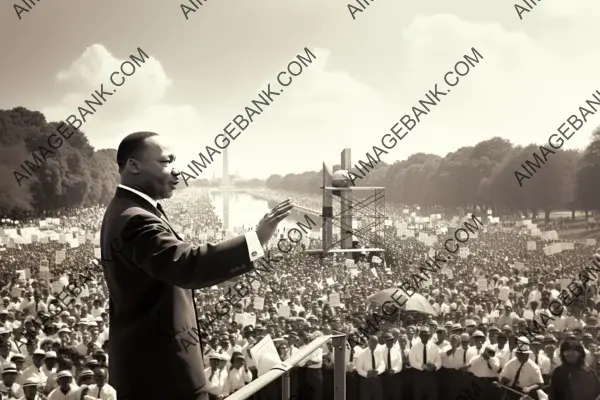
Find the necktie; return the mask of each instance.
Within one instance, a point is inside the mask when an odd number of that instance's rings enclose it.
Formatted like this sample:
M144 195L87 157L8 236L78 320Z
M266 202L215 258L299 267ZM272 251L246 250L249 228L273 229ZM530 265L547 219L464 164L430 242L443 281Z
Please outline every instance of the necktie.
M353 362L354 353L355 351L353 346L352 345L350 352L350 363Z
M426 344L423 344L423 365L427 364L427 353Z
M372 349L372 369L374 370L376 369L376 365L375 360L374 352Z
M466 365L466 356L467 350L463 348L463 364Z
M535 363L538 364L539 354L540 353L536 354L535 359Z
M388 369L391 369L391 348L388 349L387 361Z
M168 222L168 217L167 217L165 212L160 203L159 204L158 202L156 207L161 213L165 218Z
M515 378L513 384L513 386L516 386L519 380L522 369L524 366L526 362L520 365L516 373Z

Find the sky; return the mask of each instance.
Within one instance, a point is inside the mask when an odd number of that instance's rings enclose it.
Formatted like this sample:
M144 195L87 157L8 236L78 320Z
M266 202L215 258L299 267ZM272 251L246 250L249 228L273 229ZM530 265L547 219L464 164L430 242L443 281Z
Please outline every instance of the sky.
M371 150L400 118L411 110L437 82L441 88L444 74L474 48L484 57L460 81L382 161L392 163L419 152L441 155L499 135L516 145L541 144L600 88L599 60L594 29L600 17L600 3L596 0L544 0L520 18L512 1L434 0L423 2L378 0L352 17L347 2L336 0L210 0L186 19L179 2L146 0L60 1L42 1L19 19L11 2L5 0L0 7L0 109L22 106L43 112L49 121L63 120L78 109L102 83L109 84L109 75L141 47L150 57L81 128L95 149L116 148L126 134L142 130L155 131L168 138L182 168L198 155L270 83L275 86L277 74L308 47L317 57L229 147L229 171L245 178L265 178L272 174L297 173L339 163L341 150L350 147L355 163ZM564 145L563 149L583 149L589 143L592 130L600 124L600 117L596 115ZM220 155L202 177L222 174Z

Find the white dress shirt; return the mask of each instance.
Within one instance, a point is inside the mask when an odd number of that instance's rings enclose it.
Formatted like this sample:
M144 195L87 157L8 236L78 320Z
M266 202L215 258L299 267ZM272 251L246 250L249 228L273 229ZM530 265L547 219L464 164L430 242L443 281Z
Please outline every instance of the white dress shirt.
M72 383L70 385L70 390L65 395L59 387L55 389L48 395L48 400L80 400L81 394L81 390L76 384Z
M245 237L250 261L254 261L264 256L264 251L261 244L255 231L250 231L245 233ZM119 184L118 187L129 191L134 193L138 195L147 201L157 209L158 202L146 194L125 185Z
M480 355L484 352L485 349L483 345L478 350L476 346L470 346L467 351L467 363L470 363L471 360Z
M24 396L24 393L21 386L17 383L13 383L13 384L10 389L11 389L13 394L17 398ZM1 393L6 396L8 389L8 387L4 384L5 383L0 381L0 393ZM15 398L15 397L11 397L11 399Z
M44 384L45 386L47 379L47 377L44 372L43 372L34 365L31 365L23 371L23 372L18 378L18 383L22 385L28 378L32 377L36 378L39 382Z
M458 369L468 365L469 360L465 360L467 361L463 363L464 359L465 349L461 347L457 347L454 352L449 355L445 352L441 353L442 362L442 366L445 368L454 369Z
M542 375L548 375L550 374L551 366L551 362L549 358L547 357L543 351L539 351L538 355L537 356L537 361L536 363L540 368ZM536 356L534 355L533 359L535 360Z
M497 378L500 370L500 363L497 357L491 357L487 361L482 355L478 355L471 360L469 364L469 372L470 372L477 377L484 378Z
M508 362L500 374L500 378L506 377L506 378L510 379L508 386L515 384L520 388L524 388L536 384L543 384L543 379L540 368L530 359L527 360L520 373L518 382L514 382L518 370L521 364L516 357Z
M107 383L105 383L101 388L96 384L89 385L89 390L88 395L101 400L117 400L117 395L116 391L112 386Z
M380 354L384 362L385 370L390 369L394 371L394 374L399 373L402 369L403 364L402 361L402 357L399 349L393 346L389 348L385 346L379 350ZM391 365L388 365L388 354L390 354Z
M207 378L206 389L207 392L217 396L221 395L226 396L230 393L229 383L227 370L224 368L220 370L216 370L211 380L208 379L211 377L212 372L210 367L205 369L205 374Z
M239 369L233 368L228 372L228 376L229 386L232 393L244 387L248 383L252 382L252 375L250 371L245 371L243 366Z
M430 341L426 345L426 350L427 360L423 360L423 343L419 341L418 343L414 344L410 350L409 357L409 361L412 368L423 371L423 366L428 363L434 364L436 366L436 370L440 369L442 365L442 361L440 351L438 346Z
M379 375L385 372L385 364L383 359L381 355L381 351L376 349L372 351L369 347L360 352L357 358L356 363L356 370L359 375L366 378L367 376L367 372L373 369L377 370ZM373 368L373 360L372 355L374 355L375 361L375 368Z
M501 349L500 350L497 344L492 346L496 352L496 356L498 359L500 363L500 368L504 368L507 363L513 358L513 355L509 348L508 344L505 344L503 348Z

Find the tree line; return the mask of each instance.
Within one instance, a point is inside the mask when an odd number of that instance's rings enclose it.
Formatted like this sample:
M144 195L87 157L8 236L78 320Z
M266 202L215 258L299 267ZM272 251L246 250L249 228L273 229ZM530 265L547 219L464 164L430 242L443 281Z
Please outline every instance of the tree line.
M535 158L534 153L540 154L540 145L515 146L506 139L495 137L472 146L462 147L442 157L433 154L417 153L410 156L405 160L387 164L381 161L363 178L356 180L355 186L377 186L386 188L386 201L410 205L472 210L478 207L494 210L494 215L505 215L520 212L526 215L544 213L547 220L553 210L582 210L587 213L599 209L600 179L600 126L593 131L591 141L583 151L558 149L544 158ZM270 175L266 182L268 189L299 191L309 194L321 194L321 171L310 171L298 174ZM528 170L535 170L528 179L518 176L527 160ZM333 172L339 170L341 165L334 165ZM531 167L536 164L540 167Z
M593 131L591 141L584 151L558 149L544 160L534 174L520 185L516 173L527 159L535 162L532 155L539 152L540 145L513 146L508 140L496 137L481 142L474 146L462 147L444 157L423 153L412 154L408 159L390 164L381 161L363 178L355 183L360 186L386 186L386 200L407 205L454 208L492 208L497 216L518 211L545 212L547 217L552 210L578 210L591 211L599 209L600 147L600 126ZM41 215L48 211L107 203L111 199L119 180L115 149L94 149L83 132L77 130L64 146L48 157L44 164L18 186L14 172L24 173L20 166L27 160L32 160L32 153L47 144L47 137L55 132L59 122L48 122L42 113L21 107L0 111L0 216ZM310 194L320 194L321 180L320 171L308 171L300 174L272 175L264 182L256 179L236 182L236 186L258 187L264 184L270 189L298 191ZM201 186L217 186L218 180L205 180L195 183Z

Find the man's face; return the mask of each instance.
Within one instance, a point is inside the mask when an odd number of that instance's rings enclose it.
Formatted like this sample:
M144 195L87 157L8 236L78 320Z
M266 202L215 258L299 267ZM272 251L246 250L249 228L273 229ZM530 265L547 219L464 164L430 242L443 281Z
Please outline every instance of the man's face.
M2 375L2 380L4 384L8 387L11 387L16 380L17 376L17 374L13 373L7 373Z
M50 370L53 369L56 364L57 360L56 358L45 358L44 361L45 366Z
M106 382L106 370L103 368L98 368L95 372L95 378L98 385L101 386L105 384Z
M92 328L90 329L91 336L94 340L98 338L99 332L98 328L96 327Z
M65 391L69 388L72 378L68 377L62 377L58 379L57 379L59 386L59 387Z
M34 400L37 394L37 387L35 386L25 386L27 387L23 387L23 389L25 396L26 400Z
M137 167L132 168L131 172L137 174L144 188L149 196L157 200L171 197L178 181L178 177L180 173L173 165L175 158L174 154L170 151L164 140L161 136L146 138L144 148L140 153L139 158L136 163Z
M40 355L33 355L32 359L35 366L40 367L44 358L44 356Z

